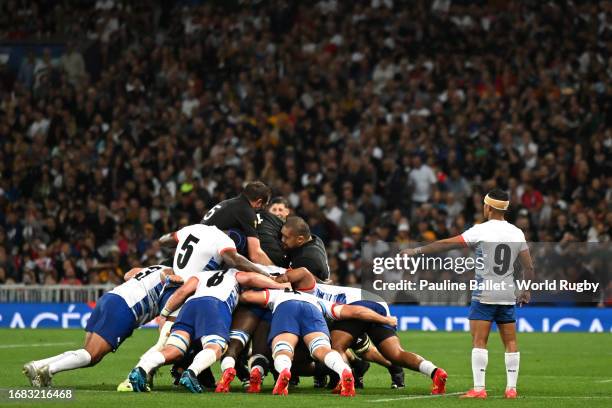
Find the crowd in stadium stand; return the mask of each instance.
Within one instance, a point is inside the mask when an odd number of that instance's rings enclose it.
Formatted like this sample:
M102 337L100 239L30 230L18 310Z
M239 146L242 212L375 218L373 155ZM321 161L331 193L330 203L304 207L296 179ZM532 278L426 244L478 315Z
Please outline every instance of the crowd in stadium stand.
M18 72L0 71L0 283L82 284L119 281L131 266L156 263L163 256L156 237L199 220L213 204L237 194L245 181L260 179L272 187L275 194L285 196L327 246L334 280L347 284L359 283L362 243L382 254L390 243L426 242L455 235L482 219L482 194L496 186L510 191L512 204L508 218L524 230L528 241L605 242L610 240L612 184L611 65L612 4L608 2L573 2L399 1L395 0L295 2L269 1L217 6L220 2L144 2L133 5L129 1L53 2L14 1L0 3L0 39L18 40L63 37L68 43L60 59L47 52L25 57Z

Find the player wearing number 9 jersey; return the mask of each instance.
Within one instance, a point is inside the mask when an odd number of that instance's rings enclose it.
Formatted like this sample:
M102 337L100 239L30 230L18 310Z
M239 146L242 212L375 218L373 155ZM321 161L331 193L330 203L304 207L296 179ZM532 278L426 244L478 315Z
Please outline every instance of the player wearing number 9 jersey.
M44 359L30 362L24 365L23 371L33 386L49 386L53 375L59 372L75 369L97 364L106 354L117 349L126 338L130 337L134 329L156 317L167 298L162 296L162 289L167 277L173 275L172 270L161 265L154 265L146 268L133 270L125 276L126 282L118 286L101 297L90 317L85 328L86 334L84 347L80 349L63 353L59 355Z
M177 360L183 356L193 341L201 341L203 348L195 357L192 363L183 374L179 383L193 392L202 392L202 388L197 379L198 375L220 358L227 346L232 315L238 301L239 285L257 288L283 288L282 284L277 283L268 277L253 272L241 272L235 269L224 271L204 271L193 276L171 296L161 314L162 317L166 317L183 304L165 346L159 351L146 353L128 376L133 390L137 392L146 390L146 377L154 370L160 366Z
M515 304L517 300L514 288L514 264L518 257L523 268L525 279L533 279L534 271L528 247L523 232L515 226L505 221L504 214L509 206L509 197L507 193L497 189L490 192L485 196L483 210L486 221L469 229L462 234L452 238L438 241L422 247L403 251L405 255L413 256L421 254L427 255L464 246L474 247L478 259L483 260L480 266L477 261L476 278L479 287L473 291L469 315L473 346L472 353L472 364L474 388L464 394L461 398L486 398L485 373L488 360L487 342L492 323L496 321L505 349L505 362L507 375L506 398L517 398L516 386L518 377L520 355L517 349L515 319ZM518 304L528 303L530 299L529 291L518 294Z

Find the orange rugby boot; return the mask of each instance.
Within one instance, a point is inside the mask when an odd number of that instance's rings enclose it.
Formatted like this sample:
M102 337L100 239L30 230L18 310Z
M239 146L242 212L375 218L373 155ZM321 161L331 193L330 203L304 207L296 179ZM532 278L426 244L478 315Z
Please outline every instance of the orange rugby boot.
M291 378L291 373L289 369L283 369L279 375L272 393L275 395L280 395L284 396L288 395L288 388L289 382Z
M472 389L467 392L459 397L459 398L466 399L470 398L475 399L485 399L487 398L487 394L485 389L479 391L474 389Z
M432 388L431 395L438 395L445 394L445 388L448 375L445 370L441 368L437 368L432 381Z

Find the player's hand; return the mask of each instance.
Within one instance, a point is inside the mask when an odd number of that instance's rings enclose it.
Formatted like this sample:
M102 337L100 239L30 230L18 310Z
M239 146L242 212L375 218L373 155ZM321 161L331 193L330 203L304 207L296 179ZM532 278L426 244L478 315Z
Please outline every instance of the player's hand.
M175 275L170 275L166 276L166 283L169 284L180 286L181 285L185 282L184 281L181 276Z
M531 296L530 291L526 290L528 291L523 291L519 294L518 299L519 306L522 307L523 304L528 304L530 301Z
M397 317L393 316L388 316L387 319L387 324L392 326L395 327L396 327L398 322Z
M275 282L280 283L287 283L289 281L287 276L285 275L280 275L278 276L273 278Z
M408 248L403 250L399 253L402 255L405 255L409 257L412 257L417 255L417 253L415 248Z

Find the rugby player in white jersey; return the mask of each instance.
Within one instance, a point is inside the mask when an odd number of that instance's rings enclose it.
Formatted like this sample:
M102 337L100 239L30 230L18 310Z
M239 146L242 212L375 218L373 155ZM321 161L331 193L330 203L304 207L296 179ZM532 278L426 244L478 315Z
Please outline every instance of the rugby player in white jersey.
M350 362L355 375L355 388L363 388L363 376L369 367L369 363L366 365L355 358L358 357L365 361L375 362L387 368L391 376L392 384L392 388L404 388L404 373L402 367L393 364L381 355L378 349L371 341L368 335L364 332L353 340L345 355ZM286 273L275 278L275 281L282 283L289 282L292 288L299 291L311 294L317 294L317 285L323 284L317 282L316 278L309 272L307 268L300 268L296 269L288 269ZM346 303L346 296L340 286L328 285L323 285L321 288L340 288L332 292L340 297L339 303ZM336 389L340 378L331 373L327 387L331 389ZM361 289L347 288L352 293L357 295L358 299L354 296L348 295L353 301L361 300ZM251 381L250 387L257 386L255 381ZM331 300L332 294L330 293L326 296ZM319 295L323 295L323 291L319 290ZM252 373L251 380L255 377Z
M514 263L518 257L523 268L525 279L534 279L534 268L524 234L519 228L505 221L504 215L509 206L509 195L505 192L495 188L485 196L483 211L486 222L474 226L458 236L434 242L426 246L401 251L408 256L428 255L465 246L474 247L477 256L483 259L483 269L476 268L476 279L485 289L473 291L469 315L473 347L472 352L472 365L474 388L465 393L461 398L486 398L485 375L488 359L487 340L494 320L497 324L505 349L505 363L507 375L505 398L517 398L516 388L519 369L520 354L517 347L515 306L517 302L521 305L530 301L530 293L525 291L516 296L514 288ZM493 284L497 284L500 290L492 289Z
M325 318L332 320L353 319L358 319L369 322L394 326L397 322L396 318L389 316L384 316L365 307L336 304L308 294L289 289L282 290L246 291L240 297L241 301L267 307L272 310L272 318L268 342L271 346L274 366L279 375L272 393L278 395L287 395L289 382L291 378L291 369L295 347L302 338L312 357L323 363L341 377L341 396L354 396L355 392L353 375L350 367L343 359L339 353L331 348L329 332Z
M222 263L228 267L235 267L243 271L252 271L267 275L267 271L262 267L252 263L246 258L237 253L234 241L226 234L217 227L199 224L194 224L163 236L159 240L160 244L167 246L176 246L177 250L174 255L173 266L174 273L185 282L192 276L204 271L219 270ZM160 330L157 343L143 354L161 350L165 344L174 321L178 315L180 307L165 320ZM116 387L118 391L133 391L130 382L126 379ZM164 288L164 296L168 297L177 289L178 285L169 285Z
M430 361L417 354L407 351L403 349L395 328L389 325L352 320L348 320L340 322L335 322L331 327L331 338L333 348L343 354L353 345L356 340L366 334L384 358L394 365L422 373L432 380L432 386L431 395L445 394L446 381L448 376L445 370L438 367ZM386 302L376 295L358 288L347 287L317 283L313 293L316 297L340 304L357 305L367 308L383 316L391 316Z
M132 388L136 392L146 391L147 375L162 365L175 361L183 356L193 341L201 341L203 349L195 357L191 365L183 372L179 383L192 392L200 394L203 390L196 376L219 360L227 347L229 336L232 314L238 302L239 289L240 285L256 288L280 288L284 285L275 282L270 278L254 272L241 272L235 269L230 269L225 271L206 271L195 274L170 297L160 315L165 318L180 307L181 309L166 344L161 350L146 353L130 373L129 378ZM223 377L220 382L229 383L234 377L228 378Z
M167 278L173 275L172 269L159 265L153 265L145 268L133 270L125 277L127 281L103 295L99 300L86 325L85 343L83 348L40 360L32 361L24 365L23 372L28 378L33 386L50 386L53 375L63 371L92 366L98 363L108 353L116 350L125 339L131 336L133 330L155 318L163 306L163 302L168 299L162 297L162 290Z

